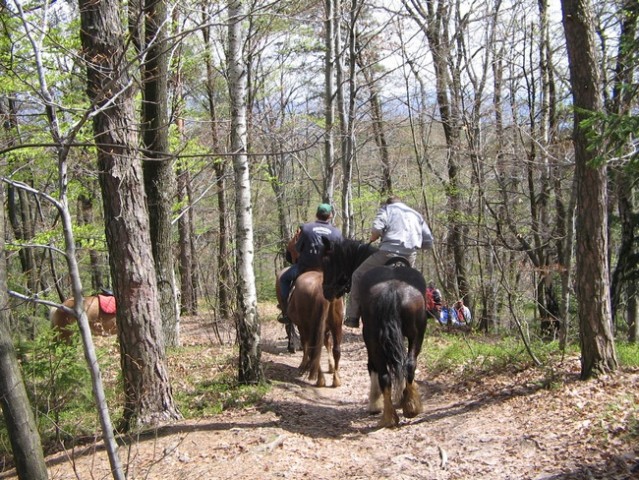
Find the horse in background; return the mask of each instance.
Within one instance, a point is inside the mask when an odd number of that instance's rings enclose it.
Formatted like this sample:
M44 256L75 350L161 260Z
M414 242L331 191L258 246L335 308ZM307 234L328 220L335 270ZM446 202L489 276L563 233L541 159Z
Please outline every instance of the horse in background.
M426 327L426 283L422 273L400 261L390 265L373 268L362 277L359 289L361 304L362 332L368 355L368 369L371 383L369 395L369 413L382 413L379 427L391 427L399 425L399 418L393 404L393 390L397 391L405 382L400 403L405 417L412 418L423 411L419 390L414 381L417 359L421 351ZM350 290L350 279L354 271L366 258L374 253L377 249L368 244L352 240L337 242L326 241L323 262L323 293L328 300L341 296ZM404 348L404 337L408 340L408 348Z
M117 333L115 298L111 295L96 295L83 297L83 302L92 335L101 336L106 336L113 335ZM50 312L50 319L52 327L56 333L56 340L61 340L69 344L71 340L72 331L69 327L77 322L76 317L66 311L62 308L52 308ZM70 298L61 303L66 308L73 309L75 305L75 300Z

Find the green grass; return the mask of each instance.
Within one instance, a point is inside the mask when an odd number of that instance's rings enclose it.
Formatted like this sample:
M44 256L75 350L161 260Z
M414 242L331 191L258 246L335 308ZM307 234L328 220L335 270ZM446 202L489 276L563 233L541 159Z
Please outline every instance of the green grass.
M176 349L170 353L170 365L173 388L174 398L181 412L186 419L219 414L225 410L232 408L242 408L258 403L268 390L268 385L239 385L237 379L237 348L213 349L208 345L194 345ZM187 370L183 371L180 364L189 365Z
M534 361L519 337L509 336L500 337L486 336L475 333L465 334L455 333L451 334L439 329L431 335L427 337L422 354L431 371L435 373L445 373L460 372L466 375L484 374L509 370L520 370L534 365ZM539 341L532 341L531 346L532 352L541 363L545 364L562 357L562 353L557 342L546 343ZM567 350L567 355L578 351L577 345L570 345Z
M616 347L617 356L620 366L624 367L635 368L639 368L639 344L637 343L631 344L627 342L617 342Z

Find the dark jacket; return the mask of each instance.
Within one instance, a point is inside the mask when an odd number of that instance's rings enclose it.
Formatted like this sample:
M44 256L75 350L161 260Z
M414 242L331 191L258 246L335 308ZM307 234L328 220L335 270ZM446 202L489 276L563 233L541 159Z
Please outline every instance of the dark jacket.
M322 237L326 238L332 241L338 240L342 238L341 231L327 221L318 220L301 225L301 233L296 245L296 249L300 255L298 261L299 274L309 270L317 270L321 268L321 259L323 251Z

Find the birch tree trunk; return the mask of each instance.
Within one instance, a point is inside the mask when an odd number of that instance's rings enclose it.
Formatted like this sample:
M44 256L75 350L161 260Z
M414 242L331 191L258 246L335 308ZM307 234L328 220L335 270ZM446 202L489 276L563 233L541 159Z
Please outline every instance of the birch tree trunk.
M247 147L246 77L247 73L242 53L244 38L242 23L246 16L244 0L228 0L228 49L227 56L229 87L231 106L231 148L234 155L233 163L236 187L235 205L236 209L236 229L239 309L237 319L237 327L240 351L239 356L239 371L238 378L241 383L250 384L263 382L263 374L260 362L261 355L260 344L260 326L257 309L257 298L253 265L254 251L250 176Z
M581 360L581 378L585 379L614 371L618 367L613 336L608 271L607 192L606 167L590 165L599 151L590 150L582 122L588 118L589 112L598 112L603 108L599 78L599 68L595 46L593 16L589 0L562 0L563 22L569 59L570 78L573 92L574 116L573 142L575 150L575 175L577 183L576 287L580 328Z

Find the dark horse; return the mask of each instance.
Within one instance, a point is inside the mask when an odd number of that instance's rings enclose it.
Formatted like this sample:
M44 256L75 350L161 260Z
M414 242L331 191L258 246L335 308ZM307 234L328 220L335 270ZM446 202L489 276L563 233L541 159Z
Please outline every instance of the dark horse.
M369 411L374 414L383 411L380 427L398 426L399 419L392 402L393 387L399 389L405 379L406 384L402 394L401 405L405 417L414 417L423 411L418 387L414 383L417 358L420 354L426 327L426 314L425 303L426 281L419 271L408 266L400 260L391 265L373 268L362 277L359 287L363 336L368 355L368 369L371 381L369 400ZM340 297L350 289L351 274L365 259L377 250L369 244L350 240L338 242L326 242L323 263L323 293L328 300ZM404 337L408 340L407 352L404 346Z

